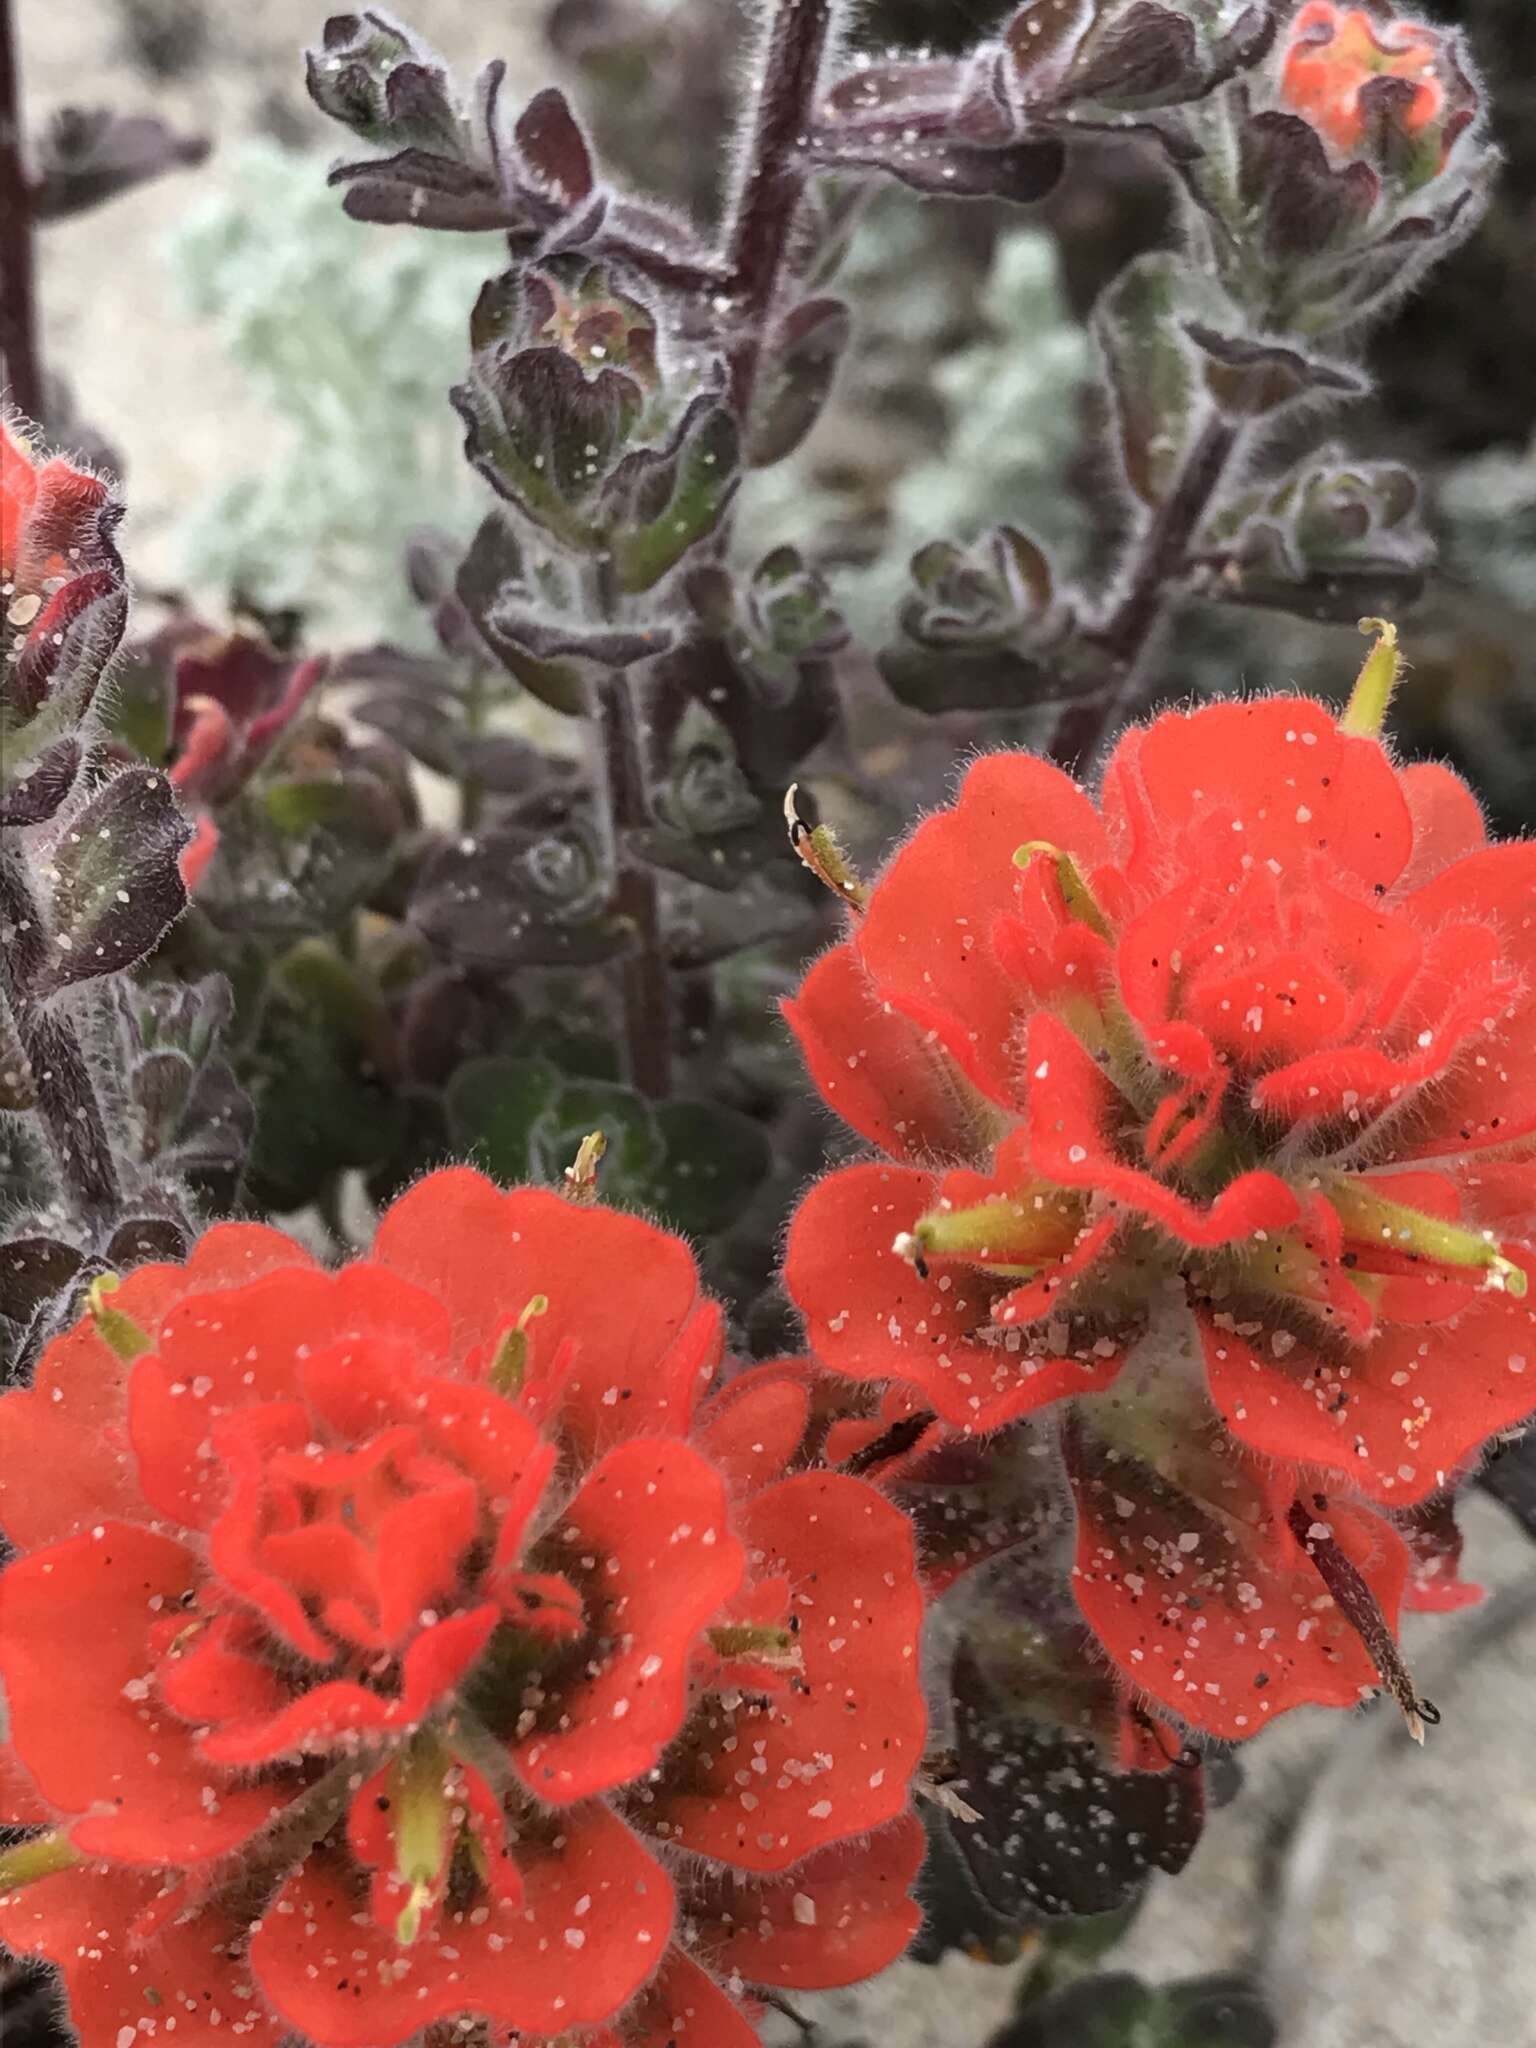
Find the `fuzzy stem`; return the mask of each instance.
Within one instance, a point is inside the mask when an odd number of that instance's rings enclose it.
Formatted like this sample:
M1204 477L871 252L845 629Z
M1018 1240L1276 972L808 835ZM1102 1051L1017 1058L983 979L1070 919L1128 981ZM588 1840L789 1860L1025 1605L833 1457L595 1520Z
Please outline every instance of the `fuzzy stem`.
M1112 680L1103 690L1064 710L1049 746L1050 757L1063 767L1086 775L1106 743L1141 712L1155 685L1155 664L1170 625L1184 603L1183 575L1189 548L1205 522L1238 443L1240 429L1213 410L1191 446L1172 489L1159 506L1137 548L1125 592L1106 623L1087 637L1112 663Z
M814 99L833 23L836 0L778 0L760 46L760 82L747 127L744 169L736 194L727 243L731 293L737 300L743 335L732 352L733 395L739 418L747 422L769 322L776 307L792 232L811 175L803 146L811 131Z
M0 950L0 993L4 994L36 1091L36 1111L48 1133L60 1189L79 1222L92 1232L111 1225L121 1209L122 1191L98 1091L71 1018L61 1009L50 1009L31 994L31 979L43 960L47 933L21 854L15 847L0 846L0 929L5 935Z
M486 671L475 661L470 668L463 704L465 734L477 741L485 732L487 702ZM484 780L475 769L465 766L459 778L459 829L466 834L473 834L480 824L486 792Z
M600 687L597 713L603 769L603 796L607 807L616 877L614 908L634 926L637 941L620 965L630 1083L647 1096L660 1099L671 1092L671 993L662 937L658 887L653 871L629 858L624 842L627 831L644 829L650 822L640 727L632 682L622 674L608 678Z
M22 156L19 66L9 0L0 0L0 390L20 412L39 422L43 413L43 382L37 342L34 285L32 195Z

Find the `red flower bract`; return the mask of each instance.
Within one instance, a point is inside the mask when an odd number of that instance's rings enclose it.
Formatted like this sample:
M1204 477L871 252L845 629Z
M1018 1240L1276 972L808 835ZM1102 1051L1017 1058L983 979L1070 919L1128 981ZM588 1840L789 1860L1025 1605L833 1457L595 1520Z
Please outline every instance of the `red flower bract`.
M67 634L95 607L105 608L122 597L122 566L110 537L120 513L101 479L77 469L60 456L39 462L19 432L0 420L0 710L27 720L37 711L53 678Z
M1377 79L1395 80L1393 107L1407 135L1417 135L1440 117L1447 104L1445 39L1431 27L1405 20L1375 18L1360 7L1342 7L1333 0L1307 0L1292 24L1283 62L1282 90L1285 100L1312 121L1340 150L1353 151L1367 130L1367 103L1362 93Z
M600 2026L602 2043L660 2042L685 2010L709 2014L711 2048L754 2039L737 1999L743 1984L820 1986L865 1975L901 1953L917 1923L909 1892L923 1841L906 1799L925 1733L916 1652L921 1609L907 1520L870 1484L796 1459L740 1455L753 1403L702 1400L719 1362L720 1322L684 1245L641 1220L453 1170L432 1175L388 1212L368 1260L332 1274L266 1228L217 1226L182 1267L140 1267L44 1356L33 1388L0 1399L0 1517L19 1554L0 1580L0 1659L13 1745L0 1780L13 1819L58 1830L18 1852L34 1879L0 1898L0 1939L60 1963L85 2048L111 2048L156 2005L193 2041L228 2032L375 2048L464 2015L530 2042Z
M1536 1406L1536 1320L1525 1303L1536 1192L1536 844L1486 846L1478 807L1457 778L1434 765L1396 769L1378 741L1310 701L1277 699L1167 715L1120 741L1097 803L1047 763L1020 755L989 756L894 858L846 943L816 963L787 1013L827 1100L890 1157L833 1174L810 1192L792 1227L786 1276L822 1363L851 1378L897 1383L954 1430L980 1434L1073 1396L1080 1603L1129 1676L1202 1725L1240 1734L1298 1698L1351 1701L1379 1667L1351 1630L1334 1640L1330 1593L1359 1580L1389 1626L1403 1593L1409 1556L1387 1510L1418 1509L1455 1482L1488 1438ZM1416 1599L1447 1604L1447 1557L1413 1529Z

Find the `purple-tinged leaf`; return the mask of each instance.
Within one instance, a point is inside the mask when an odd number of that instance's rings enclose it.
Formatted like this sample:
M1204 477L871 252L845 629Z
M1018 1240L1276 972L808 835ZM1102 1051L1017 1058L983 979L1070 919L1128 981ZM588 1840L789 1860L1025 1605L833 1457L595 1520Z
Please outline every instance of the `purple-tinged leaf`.
M1197 1760L1172 1760L1164 1771L1120 1770L1104 1761L1097 1741L1051 1714L1028 1711L1029 1672L1002 1691L995 1671L984 1672L976 1655L963 1645L952 1669L952 1690L958 1771L951 1788L980 1818L951 1820L951 1830L985 1903L1014 1925L1033 1911L1076 1916L1113 1911L1136 1896L1154 1871L1175 1873L1185 1866L1199 1839L1205 1817L1202 1774ZM1082 1689L1107 1688L1108 1681L1090 1662L1084 1648Z
M490 174L478 166L434 155L418 148L406 148L389 157L340 164L329 173L328 183L344 188L344 210L354 219L375 224L406 225L462 232L497 230L532 232L520 205L502 193Z
M210 154L206 137L178 135L159 119L147 116L121 116L108 109L63 108L56 112L42 135L31 202L35 219L48 222L81 213L173 169L198 165Z
M1278 341L1222 333L1202 321L1185 321L1184 331L1208 359L1204 373L1208 390L1225 412L1247 418L1276 412L1298 399L1317 397L1359 398L1370 388L1367 379L1355 370L1305 354Z
M105 1256L113 1267L124 1271L148 1262L178 1263L185 1260L190 1249L188 1234L183 1224L169 1217L148 1215L127 1219L114 1232L105 1249Z
M565 207L574 207L590 196L595 180L588 144L563 92L549 87L531 100L516 122L515 139L525 164L543 190Z
M40 1234L23 1236L0 1245L0 1316L14 1324L27 1325L42 1305L68 1288L80 1269L83 1256L77 1247Z
M812 429L824 407L851 335L851 317L845 303L833 298L806 299L782 320L766 351L747 459L749 468L769 467L790 456Z
M82 759L81 741L71 734L43 750L15 776L6 771L0 785L0 827L27 827L53 818L73 787Z
M1193 99L1203 84L1196 26L1188 15L1155 0L1135 0L1127 10L1113 17L1087 39L1067 81L1071 98L1106 103L1117 110L1138 111Z
M1032 0L1014 16L1003 30L1003 42L1027 100L1037 100L1050 94L1068 70L1095 18L1095 0Z
M1059 181L1065 160L1062 144L1054 139L1032 140L993 149L921 134L909 142L898 130L879 140L865 136L842 137L836 129L817 128L810 142L811 157L830 171L863 170L887 176L923 194L998 198L1020 205L1046 197Z
M541 662L573 657L605 670L623 669L665 653L672 643L672 629L660 624L644 628L607 627L599 623L585 625L568 617L542 615L513 601L503 600L492 609L488 620L500 643L517 647Z
M164 774L150 769L129 769L105 783L72 819L52 854L52 897L48 907L49 951L34 993L42 995L131 966L151 952L186 907L187 895L176 860L193 833Z

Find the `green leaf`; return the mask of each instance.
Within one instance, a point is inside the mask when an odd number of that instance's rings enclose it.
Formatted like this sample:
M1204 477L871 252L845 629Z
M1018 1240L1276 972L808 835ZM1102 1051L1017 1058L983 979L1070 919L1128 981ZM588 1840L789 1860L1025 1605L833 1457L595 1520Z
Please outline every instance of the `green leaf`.
M621 488L638 499L649 494L640 481L650 482L660 465L671 464L667 499L659 513L640 524L617 520L612 552L620 586L627 594L649 590L666 575L695 543L714 528L734 493L739 477L739 435L732 415L699 398L685 418L676 454L670 457L643 450L616 470L611 496L618 497ZM637 465L627 475L626 464Z
M165 764L171 752L175 706L175 688L170 663L147 658L129 661L118 672L110 687L106 727L146 762L157 767Z
M1197 410L1205 404L1202 378L1183 335L1185 322L1205 311L1205 294L1193 289L1186 262L1167 251L1142 257L1128 267L1101 298L1093 320L1109 374L1125 476L1132 491L1147 507L1156 507L1170 492L1195 431Z
M1163 1990L1164 2032L1158 2048L1228 2048L1276 2048L1278 2029L1257 1990L1240 1978L1208 1977L1169 1986Z
M1150 1987L1128 1973L1108 1972L1080 1980L1027 2007L1018 2022L1000 2038L999 2048L1276 2048L1277 2028L1257 1991L1241 1977L1205 1976L1162 1987Z
M621 1063L617 1047L609 1040L594 1033L571 1029L554 1017L546 1016L533 1020L517 1037L514 1050L521 1057L538 1057L553 1063L563 1075L573 1079L614 1082L621 1079Z
M772 1165L772 1149L762 1126L729 1107L703 1102L671 1102L658 1105L654 1115L665 1148L662 1162L651 1183L652 1204L676 1230L701 1238L715 1235L737 1220L766 1177Z
M446 1089L448 1128L453 1145L504 1184L533 1182L560 1188L584 1138L599 1130L608 1142L597 1182L604 1202L658 1215L674 1228L702 1238L718 1233L735 1219L770 1170L771 1150L764 1132L752 1120L728 1108L702 1102L652 1103L616 1080L564 1077L555 1060L612 1065L612 1049L599 1039L561 1035L551 1023L526 1035L524 1042L541 1044L549 1056L490 1057L469 1061L455 1072Z
M371 1172L400 1145L407 1116L403 1101L380 1082L358 1045L309 1015L298 1016L273 1005L249 1079L258 1114L247 1178L255 1205L283 1212L305 1206L347 1168Z
M300 839L316 828L333 825L344 811L348 794L347 784L341 776L321 779L286 778L267 782L260 793L270 821L285 837Z
M392 1030L379 989L325 939L314 937L296 942L277 964L277 977L309 1015L319 1017L338 1039L354 1044L381 1066L392 1053Z
M1166 2048L1155 2025L1157 1994L1129 1973L1111 1972L1081 1981L1029 2009L1003 2037L1006 2048Z
M535 1127L552 1105L561 1088L561 1075L547 1059L494 1056L468 1061L453 1074L445 1093L448 1127L455 1146L495 1178L510 1186L539 1177L534 1161L533 1138Z

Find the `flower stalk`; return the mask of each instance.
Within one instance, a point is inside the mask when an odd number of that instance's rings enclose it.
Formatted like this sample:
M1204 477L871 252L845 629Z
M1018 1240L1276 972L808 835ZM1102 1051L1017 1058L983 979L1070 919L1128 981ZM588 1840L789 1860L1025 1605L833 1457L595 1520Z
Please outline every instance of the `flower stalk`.
M628 921L635 938L620 962L620 975L629 1078L633 1086L654 1100L671 1094L673 1010L658 880L655 871L629 851L628 835L646 830L651 821L642 732L632 677L616 673L598 683L596 716L601 772L599 786L615 866L614 911Z
M44 385L37 331L33 237L33 197L24 159L18 43L12 16L12 0L0 0L0 366L0 391L22 414L40 420L44 412Z
M745 158L726 244L733 317L740 322L741 336L731 351L733 400L740 418L749 418L769 323L777 305L791 235L811 177L802 142L811 128L816 94L834 22L837 0L777 0L765 27L758 60L759 84L747 127Z
M1087 775L1112 736L1139 716L1159 683L1158 664L1168 633L1187 599L1191 549L1217 502L1223 481L1233 464L1242 438L1240 426L1213 410L1189 450L1172 491L1157 510L1137 546L1119 599L1105 624L1085 637L1110 663L1110 678L1099 692L1064 706L1048 745L1049 757L1065 767Z

